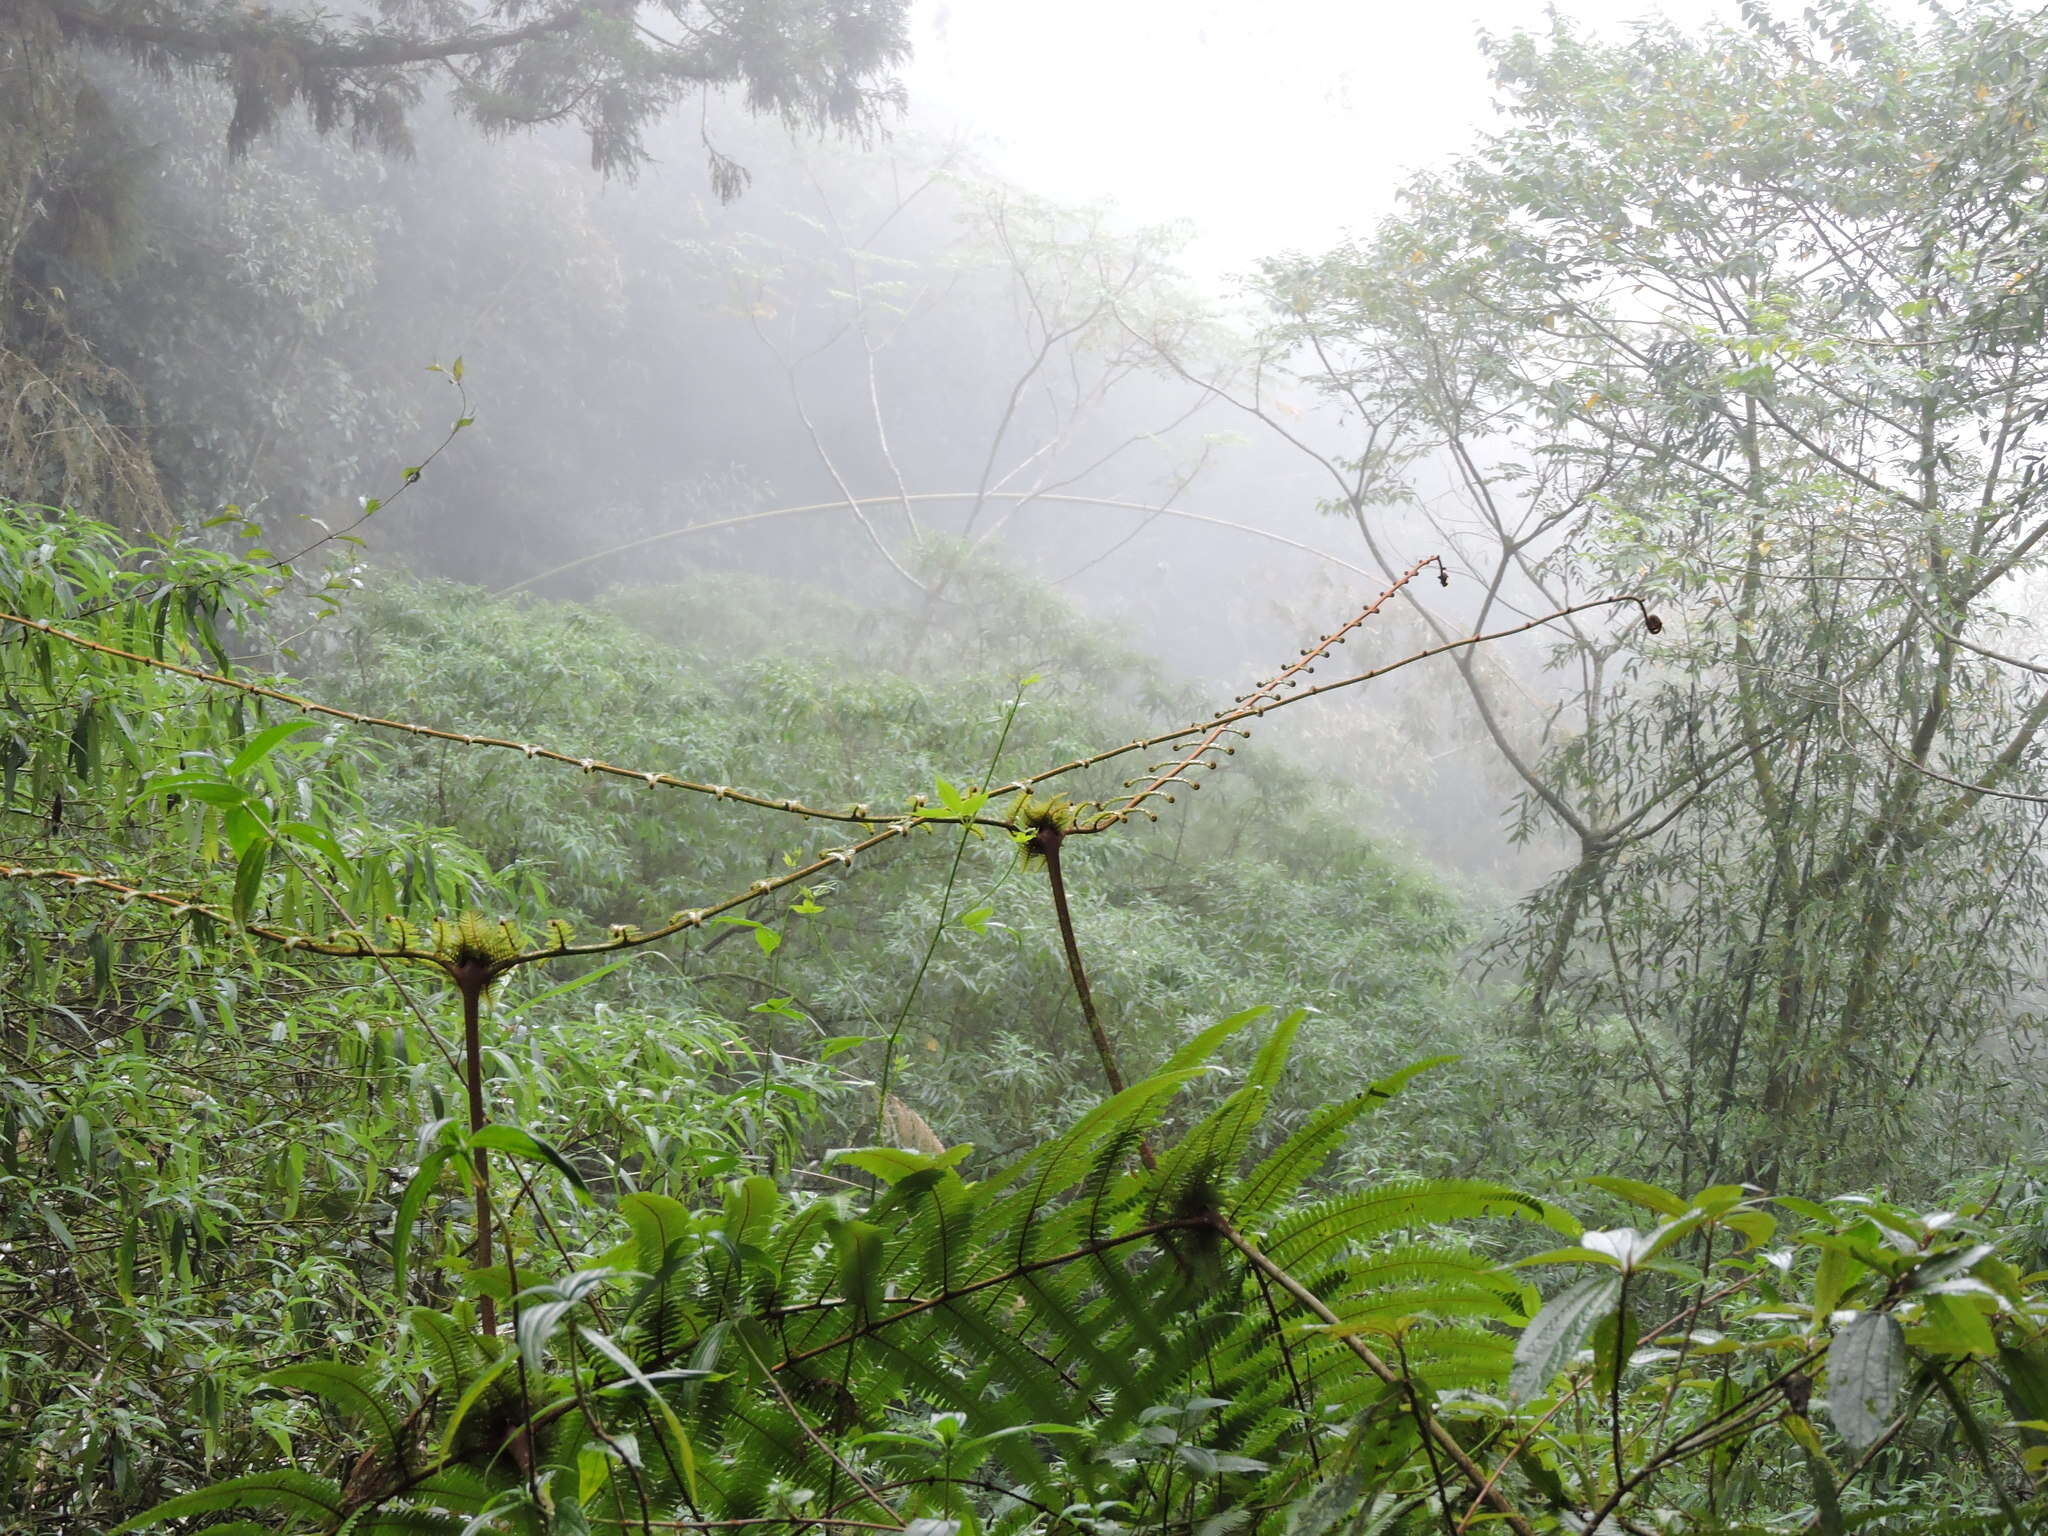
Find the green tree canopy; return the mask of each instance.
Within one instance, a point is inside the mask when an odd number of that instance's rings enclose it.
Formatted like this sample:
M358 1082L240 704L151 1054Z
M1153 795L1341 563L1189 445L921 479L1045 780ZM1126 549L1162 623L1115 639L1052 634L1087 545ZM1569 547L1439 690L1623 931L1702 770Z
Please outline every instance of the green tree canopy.
M540 4L521 1L386 4L354 17L308 8L209 3L205 0L26 0L15 8L18 37L52 32L69 44L124 53L150 69L207 72L232 83L234 111L225 131L230 152L243 152L289 108L301 104L322 132L346 126L357 141L396 151L410 148L406 114L424 97L429 77L450 83L454 106L489 132L572 119L588 134L593 168L628 173L641 157L643 124L706 89L739 88L751 110L815 128L868 134L902 97L889 71L909 54L902 0L753 0L730 6L675 0ZM712 151L722 193L733 194L744 184L744 170Z
M1444 638L1601 591L1640 590L1674 619L1662 633L1577 621L1551 657L1565 702L1545 719L1469 652L1460 666L1484 727L1522 785L1526 832L1560 836L1569 860L1516 935L1536 1023L1608 1058L1607 1092L1657 1127L1679 1168L1771 1179L1788 1153L1820 1161L1895 1144L1908 1099L1948 1083L2008 1000L2041 897L2029 795L2048 695L1972 647L2011 633L2020 587L2048 538L2045 161L2048 55L2030 21L1999 5L1908 25L1865 5L1832 4L1791 28L1761 17L1696 35L1654 26L1619 44L1594 40L1565 24L1494 46L1510 126L1464 163L1412 186L1406 211L1366 242L1267 268L1274 351L1365 431L1325 461L1332 498L1386 566L1398 564L1416 512L1462 554L1482 599L1463 616L1425 616Z

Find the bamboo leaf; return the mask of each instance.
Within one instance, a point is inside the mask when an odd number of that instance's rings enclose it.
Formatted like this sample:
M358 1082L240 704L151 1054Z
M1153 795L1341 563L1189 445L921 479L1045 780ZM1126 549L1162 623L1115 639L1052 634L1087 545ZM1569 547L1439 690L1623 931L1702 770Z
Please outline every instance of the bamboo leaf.
M317 728L317 722L309 719L295 718L269 726L253 737L229 763L224 771L228 779L236 778L260 763L291 737L306 730Z

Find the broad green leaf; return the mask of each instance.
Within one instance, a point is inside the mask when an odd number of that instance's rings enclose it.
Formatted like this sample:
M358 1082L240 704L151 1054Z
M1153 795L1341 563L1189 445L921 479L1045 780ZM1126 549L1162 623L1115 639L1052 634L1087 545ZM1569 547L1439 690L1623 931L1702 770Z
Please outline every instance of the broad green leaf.
M694 1503L701 1498L697 1482L696 1459L694 1448L673 1409L635 1362L608 1337L584 1325L578 1331L584 1340L624 1373L629 1381L640 1389L660 1415L674 1447L689 1496Z
M171 1498L115 1528L109 1536L117 1536L184 1517L230 1509L253 1507L274 1510L281 1514L318 1520L330 1524L339 1520L345 1512L340 1488L326 1480L288 1467L229 1480Z
M2034 1342L2026 1346L2003 1344L1998 1349L1998 1379L2010 1412L2016 1421L2038 1424L2048 1422L2048 1346ZM2038 1430L2027 1432L2028 1443L2038 1445L2048 1438Z
M239 786L210 775L192 773L151 780L141 792L145 795L178 796L203 803L222 807L238 805L246 798L246 792Z
M344 850L330 832L314 824L300 819L280 824L276 829L278 837L303 843L321 854L336 868L346 874L350 863Z
M1841 1242L1823 1239L1820 1243L1821 1256L1816 1269L1812 1303L1813 1318L1810 1331L1816 1330L1825 1325L1849 1288L1868 1269L1861 1261L1853 1257Z
M1625 1178L1606 1176L1597 1176L1586 1179L1586 1183L1665 1216L1676 1218L1686 1216L1693 1206L1676 1195L1646 1182Z
M233 892L233 916L237 924L246 926L260 897L263 878L266 872L270 846L268 837L258 837L247 844L238 861Z
M1527 1402L1540 1395L1577 1354L1596 1325L1615 1311L1621 1289L1621 1276L1610 1272L1585 1277L1546 1303L1516 1341L1509 1393L1516 1402Z
M1889 1423L1906 1371L1906 1349L1899 1322L1888 1313L1863 1311L1838 1331L1827 1355L1828 1401L1831 1419L1850 1445L1860 1451L1876 1441Z
M872 1175L889 1186L915 1173L955 1168L973 1149L964 1143L936 1156L899 1148L861 1148L845 1150L837 1154L834 1161L857 1168Z

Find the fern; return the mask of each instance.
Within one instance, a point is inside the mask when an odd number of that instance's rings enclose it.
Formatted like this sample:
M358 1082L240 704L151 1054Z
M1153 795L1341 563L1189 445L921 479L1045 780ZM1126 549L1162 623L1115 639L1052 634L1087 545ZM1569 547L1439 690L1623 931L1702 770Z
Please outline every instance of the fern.
M347 1514L341 1489L332 1482L291 1468L282 1468L229 1480L172 1498L116 1528L115 1536L174 1519L238 1509L262 1509L293 1518L323 1521L332 1530Z
M1496 1183L1474 1179L1400 1180L1356 1195L1315 1203L1279 1220L1267 1235L1266 1252L1280 1266L1310 1274L1357 1246L1398 1233L1420 1231L1452 1222L1488 1217L1512 1217L1543 1222L1574 1236L1578 1225L1554 1206Z
M575 1530L570 1488L607 1488L616 1519L637 1523L641 1499L659 1519L896 1522L973 1505L988 1532L1018 1532L1049 1511L1105 1509L1146 1530L1191 1519L1232 1530L1250 1508L1289 1508L1291 1530L1318 1531L1442 1502L1451 1509L1491 1503L1518 1533L1538 1530L1506 1490L1578 1519L1613 1492L1563 1482L1606 1464L1506 1399L1517 1336L1538 1309L1533 1285L1442 1230L1462 1221L1514 1218L1576 1233L1572 1217L1537 1198L1482 1180L1404 1181L1284 1210L1272 1204L1338 1147L1344 1126L1401 1085L1397 1077L1309 1122L1248 1171L1242 1168L1297 1020L1285 1020L1237 1090L1143 1167L1144 1142L1198 1063L1131 1086L1010 1167L976 1181L960 1173L960 1155L856 1149L840 1161L877 1179L875 1191L803 1198L759 1178L735 1180L702 1209L641 1194L619 1200L620 1238L589 1266L519 1293L516 1348L429 1308L406 1314L425 1380L392 1394L363 1370L317 1364L274 1372L271 1385L320 1396L368 1428L372 1438L344 1488L289 1468L179 1497L134 1524L261 1507L337 1532L439 1532L456 1520ZM1916 1536L1973 1536L2016 1527L1992 1518L1912 1527ZM1711 1192L1718 1221L1753 1226L1738 1195ZM1226 1212L1268 1210L1263 1245L1234 1227ZM1471 1446L1515 1447L1490 1475ZM528 1496L541 1483L562 1490L547 1518ZM1989 1264L1983 1245L1956 1248L1957 1263Z

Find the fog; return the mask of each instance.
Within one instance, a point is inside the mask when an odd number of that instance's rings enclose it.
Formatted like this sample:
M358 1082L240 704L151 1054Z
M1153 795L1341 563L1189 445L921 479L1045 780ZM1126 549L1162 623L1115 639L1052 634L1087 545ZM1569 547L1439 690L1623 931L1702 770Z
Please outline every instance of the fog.
M1459 154L1489 118L1484 63L1470 23L1413 16L1388 29L1343 6L1186 18L1141 5L1026 24L995 6L920 9L907 110L868 148L783 129L714 100L701 121L658 124L632 178L593 174L575 131L546 128L490 143L427 103L410 160L354 150L293 120L231 164L209 140L228 103L204 82L152 83L110 64L97 77L147 125L151 214L190 242L159 241L116 279L71 273L72 302L144 381L174 502L244 508L282 551L357 520L367 497L390 503L358 528L366 561L538 594L598 599L608 587L724 565L794 577L886 605L926 600L905 565L929 535L983 537L1148 651L1159 675L1227 700L1442 544L1397 507L1382 512L1387 570L1324 505L1334 486L1301 446L1342 454L1344 422L1280 383L1290 441L1201 385L1230 371L1262 320L1246 274L1258 259L1369 227L1409 170ZM1428 842L1452 869L1523 880L1543 864L1502 850L1496 819L1513 787L1432 687L1401 681L1264 732L1275 752L1313 751L1388 807L1382 831ZM398 496L402 470L435 450L458 407L445 368L461 357L470 425ZM752 178L741 196L722 204L705 172L706 139ZM1496 6L1476 20L1495 30L1544 21L1538 9ZM183 412L211 391L235 403L192 421ZM1514 687L1533 710L1546 694L1534 669ZM1286 55L1317 37L1306 85ZM1416 633L1390 613L1386 655ZM720 533L662 538L680 529L752 518ZM248 359L220 378L220 347Z
M1571 14L1508 4L922 4L910 10L901 110L748 87L677 94L603 76L519 116L514 80L373 71L327 97L245 57L221 68L137 69L125 54L80 49L55 97L6 142L35 160L36 213L15 232L16 343L6 358L26 405L5 444L25 501L95 508L127 533L253 550L288 567L262 660L367 687L376 641L344 616L377 593L627 623L652 655L759 663L768 675L1004 690L1031 674L1111 713L1120 731L1157 733L1228 706L1397 587L1316 681L1443 653L1302 707L1245 720L1249 757L1301 775L1287 815L1338 822L1456 898L1475 997L1512 996L1537 1032L1566 988L1594 1047L1625 1025L1641 1084L1765 996L1816 1010L1805 978L1759 993L1751 971L1839 963L1854 1015L1894 943L1890 899L1864 887L1863 952L1821 937L1778 891L1833 826L1843 869L1880 847L1925 882L2032 883L2033 854L1978 856L2032 836L2004 775L2030 773L2036 714L1994 642L2026 649L2022 599L2039 541L2002 508L2036 494L2025 369L1993 377L1986 361L2038 323L2024 218L2030 152L1998 137L2034 120L1996 94L2018 28L1996 12L1923 17L1588 0ZM1988 648L1891 630L1937 601L1904 582L1964 557L1992 572L1962 597L1982 606ZM1987 940L1942 1007L2004 1020L2036 963ZM898 806L927 789L819 728L849 792ZM1979 818L1901 834L1900 807L1944 784ZM502 678L463 727L509 735L528 711ZM1910 950L1885 996L1916 1018L1924 999ZM1968 316L1922 376L1926 315ZM954 783L981 773L963 740L936 752ZM1697 1002L1686 977L1752 976ZM1936 506L1977 507L1961 532L1934 528ZM1947 166L1956 120L1986 142Z
M1322 0L0 0L0 1531L420 1532L1192 1536L2039 1531L2048 1515L2048 660L2048 29L2020 0L1458 0L1408 7Z
M1191 237L1184 262L1214 292L1229 294L1230 276L1281 250L1322 248L1388 212L1405 177L1465 151L1498 121L1480 37L1544 26L1553 9L1586 29L1612 36L1653 18L1683 26L1736 19L1735 0L1591 0L1557 7L1528 0L1459 0L1436 6L1382 6L1335 0L1281 0L1261 5L1125 0L1111 6L1061 0L1024 12L997 4L928 3L918 8L918 51L909 74L917 116L972 138L997 173L1065 201L1110 201L1135 222L1186 221Z

